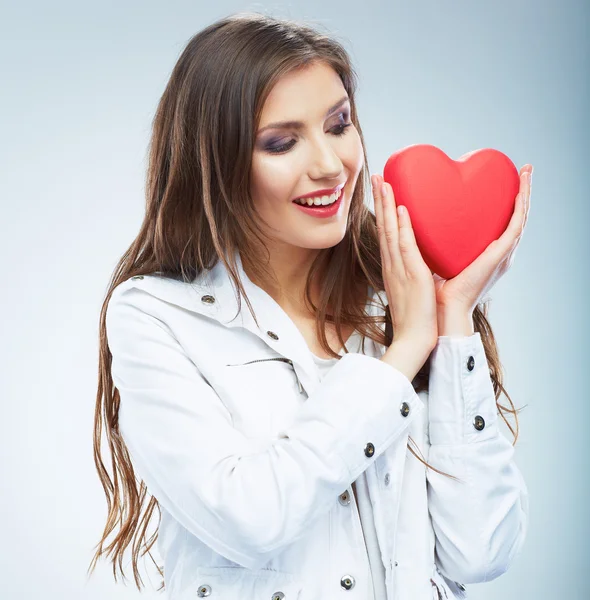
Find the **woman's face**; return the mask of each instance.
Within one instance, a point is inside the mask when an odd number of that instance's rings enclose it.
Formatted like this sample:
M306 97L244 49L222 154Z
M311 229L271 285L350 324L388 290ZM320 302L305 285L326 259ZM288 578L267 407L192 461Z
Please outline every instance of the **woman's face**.
M322 249L334 246L342 240L346 231L350 201L363 161L363 151L359 135L350 118L350 104L340 78L331 67L323 63L317 63L298 71L288 74L277 82L264 104L252 159L251 186L250 192L259 217L270 228L269 233L276 242L276 248L296 252L295 248ZM344 184L338 210L333 216L321 217L309 214L292 202L295 198L322 190L335 188ZM300 121L300 127L292 125L267 127L271 122Z

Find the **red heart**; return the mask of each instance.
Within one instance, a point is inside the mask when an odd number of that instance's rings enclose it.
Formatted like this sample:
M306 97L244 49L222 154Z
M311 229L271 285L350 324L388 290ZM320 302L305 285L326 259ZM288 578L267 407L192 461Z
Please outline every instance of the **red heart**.
M409 212L417 244L425 262L433 272L446 279L454 277L478 257L491 242L499 238L505 230L513 213L520 180L518 170L510 159L503 153L489 148L472 151L454 160L433 145L417 144L402 149L392 154L385 165L383 177L392 186L396 204L406 206Z

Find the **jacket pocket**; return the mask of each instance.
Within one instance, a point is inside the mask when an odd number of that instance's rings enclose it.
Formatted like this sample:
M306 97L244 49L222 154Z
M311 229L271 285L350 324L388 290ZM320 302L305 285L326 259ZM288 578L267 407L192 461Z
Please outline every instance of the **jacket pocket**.
M298 578L291 574L286 572L270 570L251 570L244 567L201 567L197 569L195 584L192 589L188 590L183 599L209 598L209 600L236 600L240 598L246 598L250 600L302 600L301 594L303 586Z
M297 410L306 399L306 395L300 391L299 381L294 368L288 359L266 358L254 358L249 361L226 365L214 387L231 414L234 426L248 437L255 438L272 438L277 436L279 431L292 421Z

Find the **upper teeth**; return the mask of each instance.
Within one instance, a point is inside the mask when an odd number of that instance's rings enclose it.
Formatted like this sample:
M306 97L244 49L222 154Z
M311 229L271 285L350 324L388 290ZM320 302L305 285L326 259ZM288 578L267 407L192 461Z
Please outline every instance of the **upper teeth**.
M316 205L326 205L334 203L339 197L341 193L342 188L333 193L332 195L312 198L304 198L296 199L294 202L304 205L309 205L307 206Z

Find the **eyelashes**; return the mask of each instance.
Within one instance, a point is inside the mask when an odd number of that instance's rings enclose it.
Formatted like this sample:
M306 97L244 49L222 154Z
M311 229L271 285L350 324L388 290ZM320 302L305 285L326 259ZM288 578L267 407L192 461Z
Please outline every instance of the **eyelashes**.
M295 140L291 140L291 141L285 144L273 147L266 148L267 151L272 154L278 154L283 153L289 150L296 142ZM352 122L336 125L329 131L333 131L333 135L340 137L346 134L347 128L354 124Z

